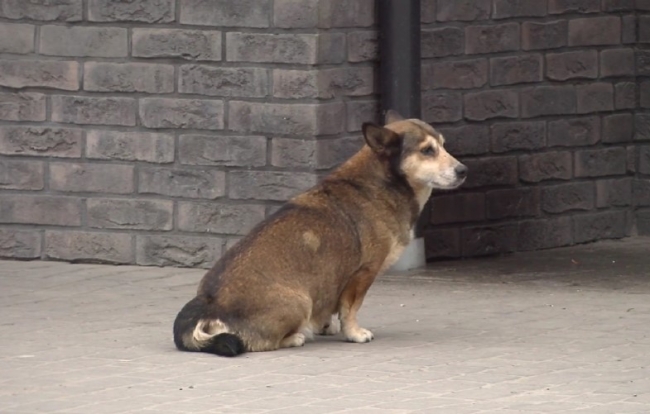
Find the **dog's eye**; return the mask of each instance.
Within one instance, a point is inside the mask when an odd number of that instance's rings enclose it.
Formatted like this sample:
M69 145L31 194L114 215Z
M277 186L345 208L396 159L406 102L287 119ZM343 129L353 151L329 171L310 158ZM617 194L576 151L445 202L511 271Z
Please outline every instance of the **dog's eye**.
M420 152L424 155L428 156L432 156L435 155L435 150L432 146L428 146L420 150Z

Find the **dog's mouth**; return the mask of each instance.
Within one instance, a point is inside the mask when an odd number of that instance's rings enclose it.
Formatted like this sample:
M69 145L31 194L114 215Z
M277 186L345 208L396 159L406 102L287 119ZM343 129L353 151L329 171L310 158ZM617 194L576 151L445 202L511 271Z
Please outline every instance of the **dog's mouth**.
M455 179L443 182L435 181L429 181L429 187L433 189L450 190L455 189L459 187L466 181L466 177L459 178L455 178Z

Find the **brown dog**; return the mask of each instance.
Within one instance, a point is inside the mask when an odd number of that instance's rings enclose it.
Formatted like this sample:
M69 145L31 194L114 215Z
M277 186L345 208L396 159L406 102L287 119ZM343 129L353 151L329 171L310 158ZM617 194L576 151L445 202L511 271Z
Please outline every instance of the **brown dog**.
M208 352L224 356L234 356L246 351L264 351L287 347L301 346L313 333L336 334L339 330L333 315L338 314L344 338L348 341L361 343L373 340L373 334L357 324L357 314L367 291L377 276L396 261L413 236L413 227L432 190L456 188L464 182L468 169L445 151L443 137L429 125L417 119L405 120L393 111L389 111L385 128L368 122L362 125L366 146L316 186L292 199L277 212L262 222L222 257L200 282L196 297L183 307L174 322L174 341L179 350Z

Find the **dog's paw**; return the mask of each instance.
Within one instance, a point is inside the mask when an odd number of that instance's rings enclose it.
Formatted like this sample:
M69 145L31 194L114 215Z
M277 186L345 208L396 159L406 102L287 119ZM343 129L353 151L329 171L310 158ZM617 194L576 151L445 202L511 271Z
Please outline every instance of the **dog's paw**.
M337 318L332 318L332 320L328 323L324 325L319 334L322 335L335 335L339 333L341 329L340 322Z
M361 343L365 343L369 342L375 338L372 332L366 329L360 327L345 333L345 339L350 342Z
M283 339L280 345L281 348L298 347L305 345L306 337L304 334L300 333L296 333Z

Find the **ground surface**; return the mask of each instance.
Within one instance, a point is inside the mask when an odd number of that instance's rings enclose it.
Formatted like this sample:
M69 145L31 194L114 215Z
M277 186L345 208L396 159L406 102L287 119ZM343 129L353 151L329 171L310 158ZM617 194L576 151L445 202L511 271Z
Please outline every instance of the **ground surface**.
M304 347L242 356L234 359L175 351L171 339L171 325L176 312L193 294L202 271L167 268L121 267L40 262L0 262L0 412L5 413L309 413L565 413L650 413L650 239L635 239L485 260L440 263L409 275L383 277L371 290L360 316L362 325L374 331L376 340L368 344L347 344L331 338L317 340Z

